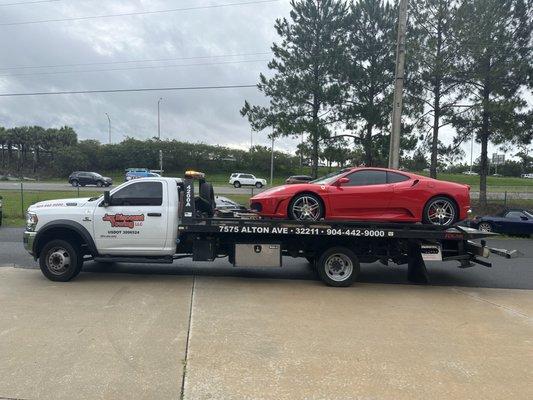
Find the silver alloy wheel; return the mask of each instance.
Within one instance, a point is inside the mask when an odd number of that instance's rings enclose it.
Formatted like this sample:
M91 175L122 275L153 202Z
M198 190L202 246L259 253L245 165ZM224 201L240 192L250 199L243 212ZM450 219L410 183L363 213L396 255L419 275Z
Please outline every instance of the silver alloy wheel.
M328 277L332 280L337 282L341 282L347 279L352 275L353 271L353 263L351 259L346 255L341 253L334 253L327 258L325 262L325 272Z
M427 215L428 220L431 224L445 226L449 225L454 222L455 216L455 209L452 203L448 200L442 199L431 202L428 208Z
M321 205L318 200L314 197L310 196L300 196L292 205L292 213L296 220L311 220L315 221L319 219L321 214Z
M62 247L55 247L49 250L48 255L46 262L48 269L50 272L56 275L60 275L67 271L70 267L71 261L70 255L66 249Z
M486 232L492 232L492 227L489 223L485 222L481 222L478 226L478 230Z

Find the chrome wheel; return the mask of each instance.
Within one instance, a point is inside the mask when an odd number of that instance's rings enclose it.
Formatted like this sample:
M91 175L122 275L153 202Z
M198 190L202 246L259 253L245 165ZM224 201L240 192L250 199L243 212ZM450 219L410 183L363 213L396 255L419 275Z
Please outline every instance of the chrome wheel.
M456 213L454 205L448 200L444 199L437 199L430 203L427 209L427 219L431 224L444 226L451 225L455 220L455 213Z
M328 278L336 282L341 282L345 280L350 278L353 272L353 262L348 256L341 253L334 253L327 258L325 262L325 272Z
M47 266L50 272L57 275L61 275L70 268L71 263L71 259L70 255L66 249L61 247L51 248L48 253L47 262Z
M489 223L485 222L481 222L478 226L478 230L486 232L492 232L492 227Z
M322 211L321 209L321 205L318 199L312 196L305 196L298 197L293 203L291 208L292 214L296 220L311 220L315 221L320 219Z

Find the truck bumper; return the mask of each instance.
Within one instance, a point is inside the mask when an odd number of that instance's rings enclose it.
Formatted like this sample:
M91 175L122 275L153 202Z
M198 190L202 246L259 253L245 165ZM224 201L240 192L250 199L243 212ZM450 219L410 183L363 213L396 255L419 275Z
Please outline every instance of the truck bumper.
M25 250L30 254L30 255L35 256L33 247L36 234L36 232L31 232L25 231L23 234L23 242Z

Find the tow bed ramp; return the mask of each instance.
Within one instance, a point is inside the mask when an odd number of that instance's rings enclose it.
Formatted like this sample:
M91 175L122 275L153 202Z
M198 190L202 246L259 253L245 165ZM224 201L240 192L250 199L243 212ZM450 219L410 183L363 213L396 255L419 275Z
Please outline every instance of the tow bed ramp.
M408 264L408 280L419 283L428 283L428 278L425 261L458 261L461 268L471 267L476 263L490 268L491 264L477 257L488 257L491 252L509 258L517 256L516 252L487 248L483 239L480 244L473 241L494 235L494 234L456 225L449 228L422 224L338 221L300 221L248 218L203 218L195 209L193 180L184 180L184 206L179 227L178 253L190 253L195 261L211 261L220 256L228 256L230 262L237 266L246 266L241 264L243 258L249 262L249 266L281 266L281 255L289 255L295 257L305 257L309 260L317 260L321 252L338 245L352 249L362 263L380 261L386 265L391 261L398 264Z

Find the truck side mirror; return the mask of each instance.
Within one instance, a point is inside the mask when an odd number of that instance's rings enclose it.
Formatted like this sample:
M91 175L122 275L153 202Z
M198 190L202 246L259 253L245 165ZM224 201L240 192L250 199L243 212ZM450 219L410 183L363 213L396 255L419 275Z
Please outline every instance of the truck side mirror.
M106 207L110 206L111 204L110 192L107 190L105 191L104 192L104 197L103 206Z

